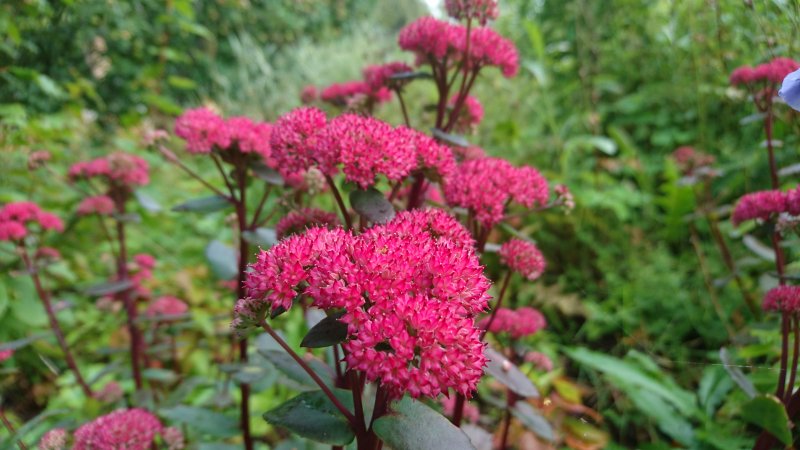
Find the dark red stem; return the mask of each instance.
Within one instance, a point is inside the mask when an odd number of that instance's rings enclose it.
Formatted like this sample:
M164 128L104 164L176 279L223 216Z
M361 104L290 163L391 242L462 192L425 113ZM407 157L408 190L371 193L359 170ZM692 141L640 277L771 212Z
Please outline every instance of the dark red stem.
M481 335L481 339L482 341L490 328L496 316L498 309L501 307L504 297L506 291L510 281L512 273L510 269L506 274L502 283L501 289L499 294L498 299L493 309L489 319Z
M235 302L246 296L246 292L244 283L246 278L249 250L249 246L243 235L248 230L246 200L246 185L247 169L241 161L236 167L236 181L238 186L239 196L235 204L238 227L238 235L239 245L237 275L237 289ZM250 386L246 383L240 383L241 398L240 411L240 425L243 435L244 446L246 450L252 450L254 445L251 433L249 400L250 394ZM248 359L248 344L246 339L242 339L239 343L239 362L246 365ZM220 166L220 170L224 177L224 172ZM226 178L226 184L230 185Z
M126 289L118 294L126 310L127 326L130 337L132 371L135 385L137 391L141 390L143 386L141 371L142 351L143 353L141 333L137 325L137 311L135 300L130 296L131 290ZM129 280L125 227L125 223L120 219L116 219L116 227L119 249L117 264L117 280L123 282ZM116 202L117 212L122 217L125 213L125 198L119 198Z
M335 198L337 204L341 212L347 228L348 230L352 230L352 222L349 214L337 187L336 186L333 180L330 176L326 174L325 177L326 181L330 188Z

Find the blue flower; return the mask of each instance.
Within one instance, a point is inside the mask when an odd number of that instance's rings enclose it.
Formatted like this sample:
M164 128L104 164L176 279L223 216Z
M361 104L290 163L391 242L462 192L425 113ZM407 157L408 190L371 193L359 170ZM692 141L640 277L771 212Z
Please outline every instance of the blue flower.
M789 106L796 110L800 111L800 69L787 75L784 79L778 94Z

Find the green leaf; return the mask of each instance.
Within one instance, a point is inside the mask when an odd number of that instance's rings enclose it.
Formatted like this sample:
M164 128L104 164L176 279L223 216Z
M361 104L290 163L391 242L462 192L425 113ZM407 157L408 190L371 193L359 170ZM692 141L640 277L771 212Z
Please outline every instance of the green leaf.
M447 133L437 128L433 128L432 131L433 136L441 141L445 142L445 143L461 147L469 147L470 145L469 141L463 136L455 134Z
M51 78L43 74L37 74L35 81L39 88L46 94L51 97L55 98L59 98L64 97L65 93L57 83Z
M159 415L179 424L184 424L196 430L201 434L217 437L231 437L237 435L239 432L237 419L220 413L203 408L181 405L174 407L160 410Z
M9 295L4 280L4 282L0 283L0 320L4 315L10 302L9 299Z
M542 438L554 443L556 438L554 430L548 421L537 411L529 404L525 402L516 402L514 406L511 409L511 413L526 427Z
M485 371L501 383L517 394L522 397L539 398L539 392L528 377L515 365L501 354L490 347L486 347L485 351L485 355L488 359Z
M155 381L166 383L172 383L178 379L178 375L174 372L170 370L166 369L156 368L149 368L142 371L142 375L145 379Z
M736 365L733 364L727 349L728 348L722 347L719 353L720 359L726 371L734 382L742 389L749 398L753 398L758 394L753 384Z
M130 280L124 280L120 281L113 281L100 283L83 288L83 294L90 296L95 296L100 297L118 293L133 288L136 284Z
M227 208L231 205L227 198L219 195L212 196L193 199L178 205L172 208L172 211L179 212L188 211L202 213L207 213L219 211Z
M229 280L235 278L238 272L238 257L236 251L232 248L224 244L218 240L212 240L206 247L204 252L207 260L214 274L220 279Z
M395 215L395 211L393 206L385 197L382 193L373 188L365 190L358 190L351 192L349 198L352 208L360 215L370 222L375 223L385 223L392 219Z
M346 445L353 441L355 435L346 418L322 391L318 390L302 393L279 406L265 413L263 417L268 423L285 428L300 436L319 442L334 445ZM353 406L352 397L349 391L334 389L334 396L352 412Z
M577 149L585 149L587 150L596 149L609 156L617 153L617 144L612 140L603 136L596 136L584 135L571 138L565 143L564 150L566 152L571 152Z
M252 231L246 231L242 233L242 237L251 244L264 248L268 248L274 246L278 241L275 230L271 228L257 228Z
M326 317L309 330L309 331L303 339L300 346L310 348L317 348L328 347L343 342L347 336L347 325L338 320L343 315L343 311Z
M157 200L147 193L142 190L137 190L133 192L135 196L140 205L147 211L152 212L158 212L163 209Z
M789 419L785 408L778 398L770 394L763 394L752 399L742 406L742 418L747 422L755 425L765 430L786 445L792 444L792 437L789 428Z
M190 90L195 89L197 85L196 82L188 78L173 75L169 76L167 80L168 84L178 89L186 90Z
M727 374L725 369L717 365L711 365L704 370L697 393L699 402L701 406L709 417L713 417L714 412L728 392L732 389L734 384L731 378Z
M169 97L152 93L148 93L143 95L144 102L166 114L173 115L178 115L182 113L183 109L170 98Z
M455 426L446 418L421 402L406 397L393 404L389 413L375 420L373 426L374 433L394 450L456 450L475 449L469 438L462 430Z

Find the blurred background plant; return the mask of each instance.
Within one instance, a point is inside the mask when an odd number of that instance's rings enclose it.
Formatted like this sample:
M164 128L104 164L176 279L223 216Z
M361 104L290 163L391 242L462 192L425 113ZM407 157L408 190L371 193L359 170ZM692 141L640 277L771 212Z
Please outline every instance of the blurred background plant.
M728 222L724 208L743 194L769 185L769 171L762 144L762 120L742 91L727 81L733 67L764 62L778 56L797 57L800 7L796 1L642 0L503 0L497 29L517 43L522 61L521 75L509 81L489 72L472 93L484 104L485 120L469 140L492 154L537 166L549 179L568 185L578 206L570 215L544 214L522 227L533 233L549 264L541 285L511 284L509 306L534 305L546 314L549 327L541 339L557 370L535 380L541 391L568 399L563 429L572 448L747 448L759 429L742 427L749 390L774 391L778 340L775 320L758 318L743 300L743 292L757 299L775 283L764 247ZM136 151L151 163L153 181L136 209L142 224L131 230L130 251L152 253L160 263L151 285L187 300L193 315L185 345L202 349L227 329L229 302L204 261L204 246L228 223L223 215L177 215L167 210L202 189L144 150L139 140L145 129L169 125L182 108L212 103L228 114L272 120L298 103L302 87L359 78L362 66L404 58L395 45L398 28L430 10L415 0L376 3L368 0L239 0L37 1L11 0L0 5L0 203L33 198L68 220L64 237L52 237L67 259L52 266L55 298L76 306L89 301L75 285L113 267L111 249L97 242L93 229L73 214L81 196L64 188L64 168L74 162L120 150ZM14 342L18 352L12 362L0 363L0 390L15 423L40 418L23 431L36 433L69 419L62 408L79 410L86 419L95 416L99 405L77 405L77 391L54 389L69 375L53 372L48 358L58 350L40 339L46 319L25 279L4 271L0 278L0 342ZM183 372L196 374L195 387L174 395L202 410L212 438L226 438L224 409L230 403L224 367L211 367L201 358L187 358ZM121 348L92 338L119 325L84 307L60 313L71 344L93 352L115 352ZM719 175L706 195L687 181L669 155L686 144L714 156ZM799 161L797 114L780 104L775 128L779 168ZM728 242L741 282L737 284L715 242L713 226L696 212L709 194L720 209L719 230ZM424 105L434 87L417 81L404 94L409 105ZM267 410L289 394L279 390L276 395L254 398L254 411ZM304 329L301 316L288 316L288 339L298 341ZM376 115L396 124L403 119L395 103L382 106ZM29 170L29 155L44 149L52 156L39 170ZM583 403L601 413L602 421L575 407ZM789 171L784 182L794 186L798 171ZM797 261L789 259L788 274L798 273ZM102 367L93 367L88 377L103 377ZM788 249L797 248L797 238L785 241ZM14 392L33 392L29 399Z

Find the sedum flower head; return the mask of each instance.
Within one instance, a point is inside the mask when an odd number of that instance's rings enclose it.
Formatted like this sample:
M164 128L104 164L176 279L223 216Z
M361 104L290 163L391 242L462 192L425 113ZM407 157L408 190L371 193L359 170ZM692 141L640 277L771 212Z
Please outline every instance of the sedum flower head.
M325 227L331 229L342 225L336 214L315 208L302 208L302 209L291 211L278 222L275 227L276 235L279 240L291 235L300 234L312 227Z
M39 450L64 450L67 446L67 441L69 436L66 430L62 428L56 428L50 430L43 435L40 440L38 446Z
M532 281L540 277L545 269L546 263L544 257L538 248L531 242L516 238L512 238L501 246L499 253L501 262L509 267L509 269L520 274L527 279Z
M4 205L0 210L0 241L14 241L22 239L28 234L30 225L37 226L42 230L55 230L61 232L64 228L63 223L59 217L51 213L42 210L36 203L30 202L14 202Z
M455 126L458 131L465 132L473 130L480 124L484 116L484 110L482 105L475 97L467 95L463 101L463 105L455 122ZM456 103L459 96L454 96L449 100L449 104L452 108Z
M228 128L222 118L210 109L205 107L187 110L176 119L175 126L175 134L186 141L187 145L187 150L191 153L210 153L215 147L220 148L226 148L230 145L231 139Z
M154 437L161 431L162 425L154 415L143 409L133 408L135 409L120 409L98 418L78 428L74 434L74 445L73 450L105 450L112 449L147 450L151 448Z
M298 296L307 296L315 307L328 310L343 310L342 322L348 325L348 339L343 345L348 353L346 360L350 367L363 371L370 381L378 380L394 398L404 395L434 397L451 389L466 395L475 389L485 362L479 330L474 327L474 316L487 307L489 283L474 252L468 232L453 218L440 211L414 211L401 213L385 225L373 227L357 237L342 229L311 228L305 234L290 236L268 250L261 252L246 281L249 297L237 302L233 327L240 330L260 321L268 308L289 308Z
M504 308L498 309L488 331L496 334L505 333L514 339L518 339L535 334L546 327L546 321L543 315L536 309L529 307L522 307L515 310ZM478 326L485 329L489 321L488 317L481 320Z
M160 318L163 320L167 320L173 317L187 313L188 309L188 305L183 300L170 296L163 296L158 298L147 306L146 316L153 318Z
M330 175L334 174L334 163L330 161L320 161L319 146L320 137L326 126L327 120L325 113L317 108L309 107L300 107L280 117L275 123L272 130L270 141L277 170L286 178L307 170L313 166L318 166L324 174Z
M735 69L730 76L730 83L733 85L747 85L762 82L774 85L778 85L782 83L785 77L794 71L800 69L800 63L792 59L783 57L777 57L770 61L754 67L748 66L742 66Z
M77 208L77 215L89 215L93 214L104 215L112 215L115 211L114 201L108 195L98 195L85 198L81 201Z
M749 193L740 198L735 207L732 216L732 220L733 224L738 226L742 222L755 219L764 220L768 220L772 217L786 211L787 207L787 196L782 192L774 190Z
M508 39L502 36L492 29L487 27L480 27L472 30L470 35L469 58L469 67L475 70L485 66L493 66L500 69L504 77L509 78L513 77L519 72L519 55L516 46ZM467 49L463 47L467 39L463 39L461 45L461 51L466 53Z
M800 312L800 286L778 286L768 291L765 296L761 307L766 311L775 311L793 313Z
M84 162L79 162L71 166L68 175L70 180L101 178L112 186L130 189L131 187L146 185L149 181L149 165L144 159L128 153L120 152L114 152L107 156Z
M371 91L377 92L385 88L398 88L406 83L402 81L393 79L394 75L411 72L413 70L410 66L403 62L391 62L384 64L367 66L363 71L363 77L365 82Z
M549 195L549 188L545 179L537 170L531 167L515 167L505 160L497 158L481 158L465 161L459 165L454 174L446 179L444 188L445 198L450 205L469 209L480 223L490 228L504 219L506 204L512 201L528 208L538 205L546 205Z

